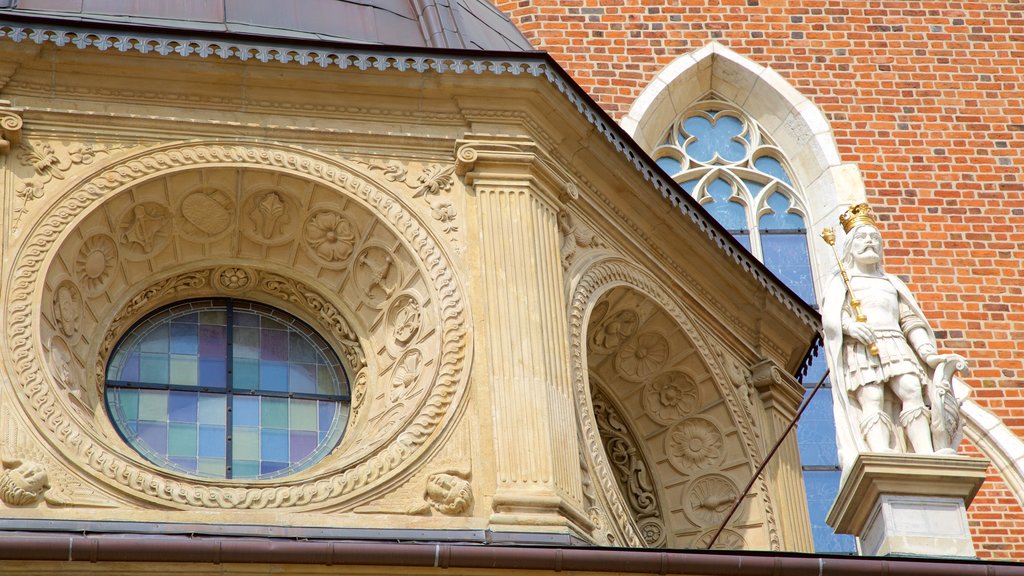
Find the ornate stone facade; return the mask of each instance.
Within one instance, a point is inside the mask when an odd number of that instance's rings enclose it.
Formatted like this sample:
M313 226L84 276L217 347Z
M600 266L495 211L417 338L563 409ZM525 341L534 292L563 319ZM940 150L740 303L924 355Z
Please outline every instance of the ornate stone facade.
M295 55L231 61L248 75L243 83L218 59L172 59L153 51L108 53L88 46L47 44L59 63L11 48L21 33L6 27L1 44L21 66L2 92L30 119L10 141L3 189L2 331L0 517L28 521L115 521L285 525L292 528L383 528L531 532L623 547L706 545L735 502L741 503L714 547L806 550L806 524L780 522L779 499L762 478L740 494L767 451L760 424L764 409L715 352L726 348L743 367L767 360L794 372L813 337L813 314L704 225L699 208L683 203L639 160L622 152L624 140L541 59L503 62L419 57L406 59L359 53L330 56L349 65L327 74ZM351 379L351 409L340 444L295 475L252 480L200 477L162 468L129 446L110 420L105 378L115 346L140 321L168 304L219 297L253 301L292 314L323 337ZM479 79L497 83L517 104L479 98ZM53 65L69 76L57 86L43 89ZM288 90L291 76L309 81L308 90ZM698 259L707 273L697 276L684 264Z

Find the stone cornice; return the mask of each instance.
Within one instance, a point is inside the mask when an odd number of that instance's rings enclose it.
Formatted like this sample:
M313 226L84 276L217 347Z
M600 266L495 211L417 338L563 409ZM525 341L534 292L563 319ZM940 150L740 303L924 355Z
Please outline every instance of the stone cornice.
M287 64L314 65L323 68L450 74L530 76L546 80L630 163L643 179L647 181L674 207L678 209L720 249L805 324L816 329L820 326L820 317L788 289L752 256L669 178L655 164L623 130L576 85L551 57L544 53L498 53L463 51L425 51L396 47L374 48L360 45L283 43L270 41L255 42L253 38L224 35L214 38L187 37L153 30L83 28L52 22L20 22L8 16L0 22L0 37L20 42L148 54Z

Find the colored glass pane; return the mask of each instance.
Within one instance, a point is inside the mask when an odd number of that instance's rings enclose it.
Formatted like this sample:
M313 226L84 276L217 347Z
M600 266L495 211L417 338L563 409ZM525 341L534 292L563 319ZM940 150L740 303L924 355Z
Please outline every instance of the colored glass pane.
M709 196L712 198L712 202L704 204L705 209L724 227L731 231L748 229L745 206L731 199L733 195L733 187L723 179L716 179L707 188Z
M746 154L746 147L742 138L743 122L734 116L723 114L716 114L711 121L703 115L695 115L686 119L683 125L683 130L690 137L683 141L685 137L682 133L680 145L684 145L687 155L701 163L710 163L714 161L737 162L743 159Z
M840 471L822 471L804 470L803 475L806 488L814 542L816 551L826 553L856 553L856 544L853 536L836 534L826 523L825 519L837 493L840 475Z
M157 312L133 327L112 353L107 375L106 399L115 425L127 442L154 463L183 473L211 477L260 478L283 476L309 465L336 445L347 421L349 385L338 361L324 341L298 321L260 305L228 302L209 301L176 305ZM291 393L305 395L301 398L283 397Z
M664 156L657 159L656 162L667 174L672 175L676 174L682 170L682 163L678 160L669 156Z
M757 158L754 162L754 166L761 172L784 182L787 184L792 185L791 179L780 161L772 156L767 155Z

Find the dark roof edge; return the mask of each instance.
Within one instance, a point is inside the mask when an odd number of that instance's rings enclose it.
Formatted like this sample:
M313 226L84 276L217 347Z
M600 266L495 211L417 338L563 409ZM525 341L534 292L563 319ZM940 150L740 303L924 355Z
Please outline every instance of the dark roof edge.
M347 541L301 541L260 538L202 538L123 535L113 537L60 534L44 536L6 536L0 539L0 560L9 561L178 563L183 561L200 564L255 564L391 566L504 570L533 570L606 573L697 574L712 576L764 576L770 574L803 576L1024 576L1024 565L1007 562L990 562L966 559L930 559L826 556L767 552L727 552L605 548L474 545L443 543L355 542Z
M152 52L167 55L252 59L264 62L312 64L328 67L408 71L419 72L528 75L547 79L610 144L630 161L643 178L651 183L665 199L685 215L721 249L809 327L820 330L820 314L784 284L761 262L753 256L647 155L633 139L591 98L546 51L507 52L407 47L304 40L273 41L263 37L231 33L201 33L177 36L164 31L127 25L90 28L68 26L67 22L22 15L2 10L0 14L0 38L9 38L15 42L30 41L40 44L50 42L60 46L70 44L83 49L91 46L101 50Z

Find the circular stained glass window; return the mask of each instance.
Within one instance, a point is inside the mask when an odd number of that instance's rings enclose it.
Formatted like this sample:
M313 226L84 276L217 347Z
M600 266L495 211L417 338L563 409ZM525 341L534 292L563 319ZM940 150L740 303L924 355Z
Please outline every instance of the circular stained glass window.
M318 334L293 316L263 305L237 300L202 300L176 304L151 314L130 329L113 351L107 370L105 394L111 420L125 441L153 464L199 478L268 479L286 476L314 464L336 446L348 420L350 405L349 382L336 354Z

